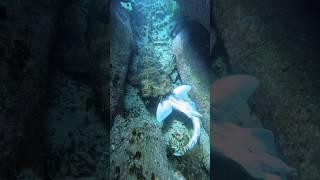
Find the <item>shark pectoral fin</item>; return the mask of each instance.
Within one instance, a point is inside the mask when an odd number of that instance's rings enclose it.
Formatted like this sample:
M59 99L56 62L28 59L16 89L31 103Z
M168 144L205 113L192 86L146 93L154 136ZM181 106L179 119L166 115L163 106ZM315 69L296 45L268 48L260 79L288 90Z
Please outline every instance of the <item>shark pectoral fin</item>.
M191 86L187 85L182 85L180 86L179 86L173 90L173 93L177 99L181 99L187 96L189 91L191 90Z
M167 100L163 100L165 101L160 102L157 108L156 117L158 122L161 122L166 118L172 113L172 107L169 101Z

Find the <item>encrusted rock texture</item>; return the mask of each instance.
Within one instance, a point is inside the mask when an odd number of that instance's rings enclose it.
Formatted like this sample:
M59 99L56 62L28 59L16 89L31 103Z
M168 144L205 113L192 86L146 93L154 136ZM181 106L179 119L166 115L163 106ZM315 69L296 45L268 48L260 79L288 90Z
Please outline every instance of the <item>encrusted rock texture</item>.
M194 0L177 0L177 2L181 8L182 14L193 18L200 22L207 30L210 30L210 14L211 16L210 9L211 4L210 0L192 1Z
M67 177L72 178L96 178L101 179L109 177L106 169L108 169L109 159L108 148L109 150L109 138L105 117L99 111L96 99L97 94L94 91L92 87L85 83L77 80L73 77L60 72L55 72L51 74L50 91L48 101L48 108L45 117L46 141L47 148L46 157L46 177L52 179L62 179Z
M110 75L110 69L108 60L109 58L109 41L108 36L109 4L108 0L88 1L90 0L77 0L75 1L66 1L62 6L60 10L58 28L55 44L53 58L50 65L71 76L90 85L97 93L101 95L101 106L99 110L105 110L108 99L108 86Z
M319 156L320 148L319 144L320 140L319 105L320 101L319 90L319 63L317 62L320 57L318 46L319 36L316 32L320 29L316 24L316 15L308 12L313 10L313 6L318 7L311 2L310 7L306 7L306 4L301 1L286 1L265 0L261 1L249 0L240 1L234 0L229 1L217 0L213 0L213 8L214 18L220 35L223 41L229 57L230 63L235 73L240 72L245 72L254 75L260 80L261 84L255 95L252 99L250 103L253 110L262 121L265 127L270 129L274 132L280 148L288 164L298 170L298 176L290 179L308 180L306 179L318 179L320 176L320 171Z
M41 142L40 137L37 133L42 131L40 127L41 122L40 120L44 103L43 98L46 91L47 73L48 58L51 49L53 37L58 10L59 1L44 0L40 4L38 0L24 1L16 1L4 0L0 2L0 82L0 140L0 162L2 162L0 168L0 179L9 179L14 178L14 176L27 159L32 150L26 142Z
M109 96L109 72L108 15L109 4L107 0L90 1L80 0L73 1L45 0L41 2L37 0L25 1L5 1L0 1L0 78L1 82L0 91L0 135L1 139L0 146L0 179L24 179L63 178L67 177L74 178L89 178L96 177L105 179L108 175L108 154L107 111Z
M111 169L112 179L174 179L174 173L167 157L166 150L166 145L161 132L161 129L156 120L147 110L142 100L138 95L138 90L129 85L128 85L125 98L125 111L126 109L125 117L118 115L115 120L111 133Z
M105 170L109 168L109 123L107 116L109 81L110 77L108 59L109 51L108 36L108 10L109 6L108 1L104 0L93 1L83 0L77 0L75 1L66 1L60 13L57 36L54 49L55 54L50 62L49 67L50 78L48 84L48 107L45 115L46 145L46 178L54 179L73 178L77 179L82 178L107 179L110 173Z
M168 93L172 91L172 85L169 76L163 69L161 65L158 61L156 61L154 49L156 47L152 46L150 47L148 46L143 49L143 53L140 57L140 61L138 67L138 78L140 81L139 85L141 90L141 95L147 103L147 104L151 103L155 103L151 101L158 101L160 96L164 96Z
M126 78L127 78L128 67L132 58L132 56L134 45L133 35L129 20L130 18L129 13L121 8L118 1L113 1L111 4L112 9L110 19L111 20L110 25L110 62L112 70L111 82L110 103L110 116L112 121L120 110L121 112L121 100L122 100L125 87Z

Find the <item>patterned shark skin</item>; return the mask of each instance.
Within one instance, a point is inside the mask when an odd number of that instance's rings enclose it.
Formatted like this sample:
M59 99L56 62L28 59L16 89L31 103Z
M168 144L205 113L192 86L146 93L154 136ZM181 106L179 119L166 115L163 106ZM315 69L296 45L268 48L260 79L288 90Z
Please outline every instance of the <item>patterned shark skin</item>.
M247 102L248 98L252 95L260 83L256 78L246 75L234 75L222 79L212 84L211 89L211 109L212 113L211 118L211 155L214 156L213 161L213 167L220 165L215 163L214 159L221 159L237 165L244 171L243 174L248 174L251 179L286 179L287 174L295 174L296 170L288 166L279 158L279 153L276 148L274 137L271 131L260 128L244 128L229 122L228 118L232 118L233 117L228 115L228 108L238 108L244 106L248 106ZM246 114L239 114L240 118L251 118ZM212 172L214 174L220 172Z

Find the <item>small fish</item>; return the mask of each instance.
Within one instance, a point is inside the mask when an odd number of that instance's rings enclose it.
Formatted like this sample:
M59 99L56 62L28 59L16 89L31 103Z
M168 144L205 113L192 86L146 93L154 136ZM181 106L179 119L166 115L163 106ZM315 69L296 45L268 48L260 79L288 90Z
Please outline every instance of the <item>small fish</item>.
M187 93L191 90L191 86L187 85L183 85L174 89L172 94L171 94L166 98L160 102L157 109L156 116L158 122L162 122L164 120L172 113L173 109L173 108L183 113L189 118L192 120L193 126L194 129L193 134L188 144L185 146L181 152L175 152L174 155L177 156L181 156L186 152L190 150L198 143L200 135L200 119L202 116L197 110L195 104L192 102L188 102L184 100L184 99L188 97Z

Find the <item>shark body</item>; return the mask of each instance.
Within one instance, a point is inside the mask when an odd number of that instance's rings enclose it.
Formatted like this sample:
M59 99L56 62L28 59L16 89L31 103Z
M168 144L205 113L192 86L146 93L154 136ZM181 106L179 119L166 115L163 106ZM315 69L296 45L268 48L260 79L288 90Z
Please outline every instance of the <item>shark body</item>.
M188 144L184 147L182 151L178 151L173 154L176 156L181 156L186 152L190 150L198 143L200 135L200 119L202 116L197 110L194 102L187 102L186 100L188 92L191 90L191 86L187 85L183 85L174 89L172 94L171 94L166 98L159 103L157 110L156 117L159 122L163 121L172 113L173 109L174 109L183 113L189 118L192 120L193 128L194 128L192 137L191 138Z

